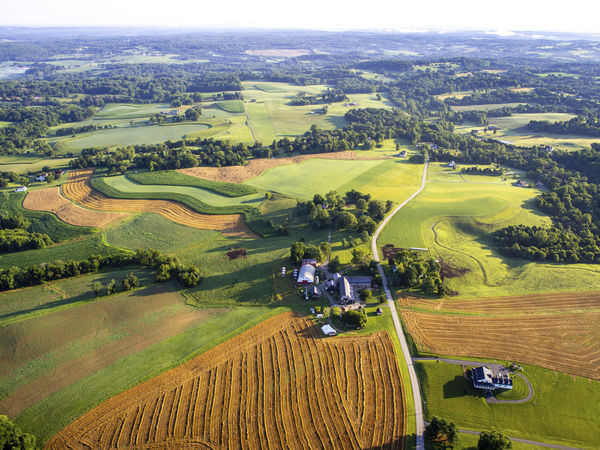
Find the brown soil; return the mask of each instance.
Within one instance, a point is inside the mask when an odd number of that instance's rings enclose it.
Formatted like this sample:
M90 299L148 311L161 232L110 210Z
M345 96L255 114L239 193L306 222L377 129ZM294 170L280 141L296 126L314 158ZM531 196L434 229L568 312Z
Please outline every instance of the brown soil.
M447 262L440 257L439 262L441 266L440 274L442 279L449 279L459 277L464 275L469 272L469 268L457 268L452 266Z
M30 191L25 198L23 202L23 207L30 210L50 212L54 214L60 219L67 223L77 226L88 226L98 228L103 228L127 215L126 214L115 212L95 211L83 208L75 204L61 196L59 186L50 188Z
M246 250L245 248L235 249L231 248L227 255L230 261L231 260L236 259L242 257L246 258Z
M202 448L377 448L382 447L403 448L405 432L405 398L392 342L386 331L360 337L325 338L309 320L295 313L289 312L272 318L181 366L114 397L81 417L60 432L45 447L49 449L83 448L186 448L193 445Z
M107 197L93 189L89 183L94 169L84 169L70 172L69 181L62 186L62 194L68 199L88 208L101 211L148 212L158 213L167 219L180 224L195 228L221 231L224 235L249 238L258 238L258 236L247 227L241 214L219 215L213 215L201 214L190 208L177 202L166 200L159 200L115 199Z
M256 159L250 160L245 166L211 167L198 167L183 169L179 169L178 171L185 174L215 181L237 183L241 183L257 176L266 170L277 166L300 163L305 160L314 158L344 160L367 160L388 159L384 157L372 156L360 156L354 151L338 152L302 155L293 157L271 159L267 158Z

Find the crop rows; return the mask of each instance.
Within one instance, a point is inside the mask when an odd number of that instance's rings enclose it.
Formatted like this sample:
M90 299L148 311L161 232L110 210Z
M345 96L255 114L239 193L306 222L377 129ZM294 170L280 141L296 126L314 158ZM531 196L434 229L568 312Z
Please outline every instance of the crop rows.
M84 169L70 172L69 181L62 186L62 194L68 199L92 210L131 212L135 213L144 212L158 213L167 219L180 224L196 228L222 231L224 235L247 237L256 237L245 224L241 214L217 215L211 215L201 214L182 204L166 200L149 200L117 199L109 198L91 188L89 181L94 169Z
M419 348L439 354L494 358L532 364L575 375L596 379L600 379L600 312L526 315L509 317L493 316L473 316L425 313L407 310L402 313L402 317L408 330Z
M403 448L405 434L404 401L399 370L390 338L385 331L364 337L323 338L317 328L307 319L290 312L270 319L187 363L109 400L78 419L54 437L46 446L50 449L79 448L156 448L160 447L241 448Z

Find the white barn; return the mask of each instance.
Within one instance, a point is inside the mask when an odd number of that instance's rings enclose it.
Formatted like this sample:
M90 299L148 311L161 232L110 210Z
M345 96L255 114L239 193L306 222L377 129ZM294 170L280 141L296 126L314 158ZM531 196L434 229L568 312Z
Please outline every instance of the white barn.
M321 327L322 332L327 336L336 336L337 334L336 330L328 324L326 324Z
M309 264L301 266L298 276L297 280L297 284L302 285L314 284L315 278L315 274L316 270L315 267Z

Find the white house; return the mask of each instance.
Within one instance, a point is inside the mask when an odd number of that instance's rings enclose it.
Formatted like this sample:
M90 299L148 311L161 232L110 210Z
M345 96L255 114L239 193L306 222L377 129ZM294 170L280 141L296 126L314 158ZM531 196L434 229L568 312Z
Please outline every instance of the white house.
M321 327L322 332L327 336L336 336L337 334L336 330L328 324L326 324Z
M20 186L15 189L15 192L25 192L27 191L27 187L25 186Z
M39 182L43 182L47 180L47 175L45 174L40 174L35 177L35 180Z
M302 285L314 284L315 278L315 271L316 271L315 267L309 264L301 266L298 276L297 280L297 284Z
M490 390L501 389L512 389L513 385L513 382L507 374L504 375L500 374L494 375L488 367L478 367L473 369L472 370L472 379L474 387L478 389Z

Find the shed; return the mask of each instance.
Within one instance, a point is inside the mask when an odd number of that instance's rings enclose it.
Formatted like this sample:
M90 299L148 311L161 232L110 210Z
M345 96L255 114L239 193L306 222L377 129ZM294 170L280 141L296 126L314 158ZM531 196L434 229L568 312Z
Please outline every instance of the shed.
M302 285L314 284L315 274L315 267L309 264L306 264L301 267L298 275L297 284Z
M310 296L313 298L320 298L322 294L321 293L317 286L313 286L310 290Z
M27 191L27 187L25 186L20 186L15 189L15 192L25 192Z
M383 311L381 307L378 307L376 311L376 314L379 315L383 315Z
M327 336L336 336L337 334L336 330L328 324L326 324L321 327L322 332Z

